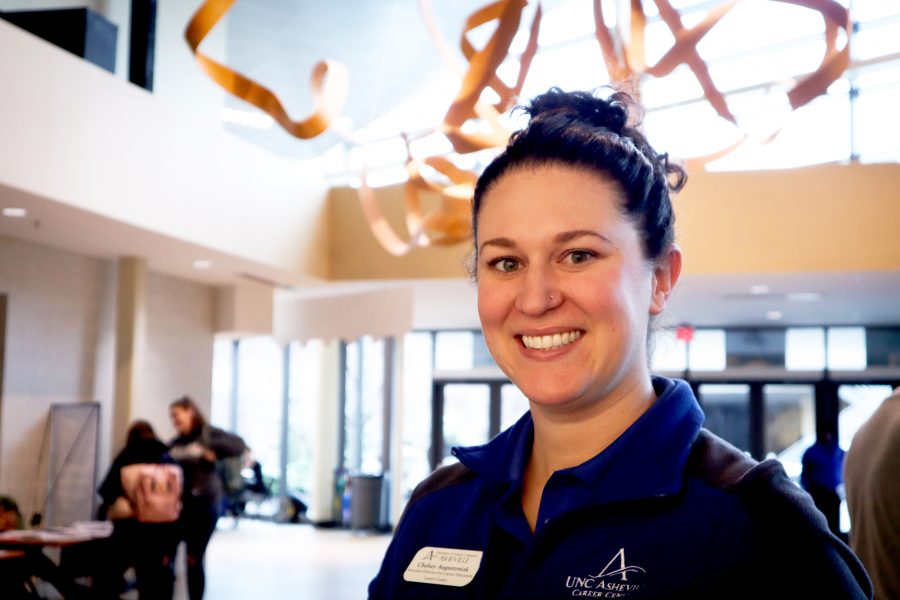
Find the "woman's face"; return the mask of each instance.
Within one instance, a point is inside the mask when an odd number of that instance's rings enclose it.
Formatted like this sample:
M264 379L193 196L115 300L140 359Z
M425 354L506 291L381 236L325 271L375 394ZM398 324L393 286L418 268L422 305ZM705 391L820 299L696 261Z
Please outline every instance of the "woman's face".
M186 434L190 433L193 427L193 412L191 409L179 406L175 406L170 409L170 416L174 429L180 434Z
M534 404L573 408L647 385L646 340L649 316L661 311L674 280L666 269L677 249L671 250L661 268L649 266L643 255L641 240L635 227L619 212L619 185L582 169L550 165L508 172L495 182L483 199L478 222L478 308L486 342L498 365Z

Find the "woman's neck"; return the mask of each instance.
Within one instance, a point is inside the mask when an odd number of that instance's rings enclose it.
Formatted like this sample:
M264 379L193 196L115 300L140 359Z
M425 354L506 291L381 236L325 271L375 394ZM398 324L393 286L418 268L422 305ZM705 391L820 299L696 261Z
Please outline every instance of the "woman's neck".
M534 422L534 437L531 460L549 469L549 473L581 464L603 451L633 424L655 402L656 396L651 384L648 380L645 385L638 385L620 394L580 407L576 410L563 411L537 405L532 406L532 418Z
M534 437L531 454L526 467L522 503L524 512L533 532L543 489L553 472L577 466L599 454L615 441L652 405L656 397L649 379L645 384L634 386L624 393L582 406L575 410L560 410L550 407L533 404L531 410L534 427Z

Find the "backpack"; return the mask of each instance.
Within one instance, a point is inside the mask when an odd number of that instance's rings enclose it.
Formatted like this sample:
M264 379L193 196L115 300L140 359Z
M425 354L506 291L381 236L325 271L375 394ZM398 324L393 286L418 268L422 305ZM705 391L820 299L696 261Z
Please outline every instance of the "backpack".
M180 466L173 464L154 464L140 463L123 467L121 471L122 485L126 496L133 506L136 521L144 523L167 523L177 521L181 511L182 473Z

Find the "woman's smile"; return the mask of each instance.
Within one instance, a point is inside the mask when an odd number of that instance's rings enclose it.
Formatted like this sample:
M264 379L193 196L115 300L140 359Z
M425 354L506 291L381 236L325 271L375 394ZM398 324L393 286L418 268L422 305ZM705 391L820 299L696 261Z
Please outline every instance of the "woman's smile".
M523 334L519 337L523 345L526 349L547 350L555 350L574 343L582 337L582 330L572 330L561 333L530 335Z

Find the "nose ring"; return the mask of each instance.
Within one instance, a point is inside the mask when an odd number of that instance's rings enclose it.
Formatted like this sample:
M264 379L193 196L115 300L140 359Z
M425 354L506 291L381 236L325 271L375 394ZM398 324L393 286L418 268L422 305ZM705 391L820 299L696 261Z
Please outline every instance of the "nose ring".
M552 294L551 293L549 297L550 301L554 301L556 299L554 295Z

